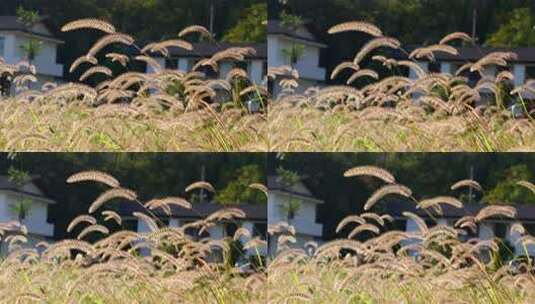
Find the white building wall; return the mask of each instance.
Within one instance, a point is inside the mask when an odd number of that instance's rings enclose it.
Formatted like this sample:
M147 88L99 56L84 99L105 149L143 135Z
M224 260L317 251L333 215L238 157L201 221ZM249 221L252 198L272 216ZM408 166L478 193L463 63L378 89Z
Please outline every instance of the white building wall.
M39 242L44 241L51 242L52 240L51 238L33 234L28 234L27 236L26 234L27 242L23 244L19 243L21 248L35 249L35 247ZM5 234L5 235L0 242L0 257L6 257L9 253L9 245L8 243L3 241L9 234ZM37 252L41 253L46 249L42 247L37 247Z
M277 67L282 66L286 64L284 60L283 55L280 50L282 49L279 45L279 39L275 36L268 35L267 40L268 38L268 66L271 67Z
M313 200L308 200L304 198L299 198L282 193L270 191L268 195L268 225L274 225L283 222L295 227L296 233L295 237L296 243L287 245L294 248L302 248L305 243L309 241L321 239L323 230L323 225L316 222L316 215L318 202ZM291 199L298 199L300 202L300 208L295 214L293 219L288 224L288 219L283 207ZM277 251L277 242L278 236L269 236L269 253L273 256Z
M444 62L442 63L441 64L441 73L446 74L450 74L450 75L454 74L453 67L454 66L450 63L448 62Z
M161 68L161 69L165 69L165 61L167 61L163 58L154 58L159 64ZM153 68L153 67L147 64L146 71L146 72L150 74L158 72Z
M319 63L321 47L314 44L292 40L279 35L268 35L268 67L293 66L300 74L299 87L296 89L296 93L303 93L307 88L318 86L326 80L326 70L318 65ZM296 63L292 64L289 59L282 50L291 48L293 45L302 45L304 48L302 56L298 59ZM283 89L275 82L272 93L274 97L280 94Z
M178 61L178 70L185 72L188 72L189 70L190 65L189 60L188 58L179 58Z
M273 38L279 40L276 44L278 48L271 51L276 54L274 60L269 57L269 66L274 67L285 65L292 66L299 71L300 78L303 78L320 82L325 81L326 73L324 68L319 67L319 63L320 47L288 39L281 36L277 36ZM303 46L303 54L298 58L297 62L293 64L283 51L286 49L291 49L294 45L299 45ZM268 45L269 43L269 37L268 39Z
M58 77L62 77L63 73L63 65L57 63L57 53L58 43L43 39L33 38L34 39L41 42L41 48L33 62L36 67L39 74ZM5 37L4 48L4 52L3 56L6 62L10 64L15 64L25 59L25 55L21 49L21 46L27 44L31 39L29 35L7 32L0 32L0 36Z
M515 64L513 67L513 73L515 77L514 81L514 85L516 86L520 86L524 84L526 79L524 78L526 78L525 73L526 75L526 69L525 65L521 64Z
M220 224L207 229L207 231L212 239L222 239L226 236L225 235L224 227Z
M28 216L24 219L23 223L28 228L28 232L49 237L52 237L54 232L54 225L47 222L48 203L37 199L31 199L31 207ZM0 194L0 222L18 221L17 215L11 212L10 207L15 204L20 200L25 199L25 196L5 192Z
M227 74L232 70L233 66L232 62L226 61L219 63L219 78L222 79L226 79Z
M479 225L479 238L483 240L489 240L494 238L493 224L485 223L483 223Z
M521 236L519 233L511 231L511 227L513 223L506 223L506 235L505 239L508 243L514 247L515 255L526 255L535 256L535 245L531 244L526 246L517 241ZM479 232L478 237L482 240L491 240L495 238L494 229L495 222L487 222L479 225ZM410 219L407 220L406 232L416 232L419 230L418 227L414 221ZM445 219L438 219L437 224L444 225L453 226L453 221L449 221ZM402 244L405 245L419 241L416 240L402 241Z
M304 235L309 235L315 237L322 237L322 224L316 223L316 209L317 203L300 198L294 197L293 198L288 195L270 192L268 196L268 223L271 225L281 222L288 222L287 216L282 207L291 199L298 199L300 202L300 207L289 224L294 226L297 232Z
M252 60L250 64L250 72L249 70L250 79L253 83L257 85L261 85L263 82L266 75L262 74L264 73L264 62L266 61L258 60Z
M417 64L426 72L428 72L428 62L424 61L417 61ZM409 78L412 79L417 79L419 78L417 74L414 70L415 69L409 68Z
M16 44L15 35L11 33L0 32L0 36L1 35L5 38L4 45L4 52L3 56L6 62L6 63L13 64L17 63L16 59Z
M263 74L264 61L260 59L256 59L254 60L248 60L244 62L248 65L246 71L248 74L249 78L254 84L261 85L266 75ZM177 58L177 64L178 70L184 72L190 72L194 65L196 60L191 58ZM219 63L219 67L218 76L219 79L226 79L227 74L231 71L234 66L234 63L229 61L224 61ZM164 69L165 67L165 58L155 58ZM154 73L154 69L147 65L146 73Z
M225 236L226 232L223 223L211 227L207 230L210 239L218 240L222 239L226 237L234 237L232 236ZM258 254L266 256L267 252L267 247L263 247L256 249L250 249L246 251L246 255L250 256ZM150 228L146 225L144 221L137 220L137 233L145 233L150 232ZM169 227L179 227L187 222L186 220L171 218L169 221ZM254 222L244 221L239 224L239 226L243 227L250 231L252 236L254 229ZM146 256L150 254L150 250L143 248L140 251L141 254ZM246 237L243 237L239 240L244 244L250 239Z

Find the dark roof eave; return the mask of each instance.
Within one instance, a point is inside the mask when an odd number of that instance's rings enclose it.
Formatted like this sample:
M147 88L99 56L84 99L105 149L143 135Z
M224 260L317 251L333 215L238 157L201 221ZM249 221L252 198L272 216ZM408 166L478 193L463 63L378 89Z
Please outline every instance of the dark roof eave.
M474 62L479 60L483 57L493 52L512 52L517 54L518 58L507 61L511 63L535 63L535 47L500 48L488 47L456 47L460 55L453 55L441 52L434 52L435 61L444 62L457 62L459 63ZM394 59L407 59L408 55L399 50L394 50L390 53ZM420 46L409 46L406 49L408 54ZM430 62L429 58L414 59L418 61Z
M268 35L275 35L284 36L289 38L296 39L313 43L319 45L324 46L322 47L327 47L326 45L315 39L310 39L306 37L301 36L287 33L283 32L270 32L272 33L268 33Z
M30 31L24 29L16 28L0 28L0 31L4 31L19 32L25 33L30 35L53 40L57 41L62 44L66 42L65 41L56 37L51 35L47 35Z
M182 58L198 58L203 59L207 57L200 54L170 54L170 56L165 56L160 53L155 54L151 54L152 57L159 58L175 59ZM246 56L245 59L248 60L267 60L267 57L261 56Z
M0 188L0 191L10 191L15 193L19 193L28 196L49 201L52 203L55 202L50 198L42 195L38 195L30 192L20 190L15 188Z

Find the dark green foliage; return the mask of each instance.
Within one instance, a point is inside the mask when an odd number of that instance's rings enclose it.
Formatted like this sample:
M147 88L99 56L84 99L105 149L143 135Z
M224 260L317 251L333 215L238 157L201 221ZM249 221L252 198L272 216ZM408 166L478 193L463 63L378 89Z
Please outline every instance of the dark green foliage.
M238 43L266 43L267 33L265 23L268 19L267 12L267 4L263 3L258 3L243 11L240 21L231 29L227 33L223 38L224 41Z
M102 34L96 31L84 31L83 36L78 32L60 33L59 29L68 22L83 18L97 18L105 20L115 25L118 31L127 33L133 36L138 44L165 39L177 38L178 31L195 23L209 28L210 12L210 4L214 2L215 10L214 28L216 40L221 40L227 31L236 26L244 14L245 10L258 3L265 3L260 0L56 0L52 1L32 0L10 0L8 1L0 1L0 15L15 15L18 7L22 7L26 10L35 10L42 16L47 16L49 21L55 28L58 36L66 42L65 47L61 47L59 51L59 61L65 64L65 72L67 80L77 80L81 73L68 74L68 70L73 61L85 53Z
M288 0L286 5L281 5L278 0L269 1L269 16L280 16L283 10L291 14L301 16L315 36L321 41L330 45L322 54L322 65L327 67L328 73L340 62L351 59L370 37L369 35L353 32L334 35L328 35L327 31L330 27L343 22L358 20L367 21L375 24L381 28L385 34L399 39L404 47L411 45L427 45L438 42L445 35L459 31L472 34L474 10L477 10L476 25L477 44L484 44L516 46L534 45L533 12L529 12L529 6L534 4L529 0L494 0L490 1L480 0L435 0L431 1L415 0ZM337 78L337 82L343 78Z
M527 7L525 8L516 9L504 17L502 26L493 34L488 41L488 44L497 47L516 47L521 46L526 47L535 45L535 19L531 13L530 9Z
M532 168L531 171L527 164L520 164L510 167L503 171L492 172L490 178L496 186L489 191L488 191L484 198L485 201L492 204L497 203L510 203L535 204L535 197L530 190L516 184L520 180L533 181L534 177Z
M63 237L69 222L76 216L87 212L88 207L97 196L108 188L96 183L65 184L66 178L75 173L86 170L99 170L111 174L119 180L122 186L135 190L142 201L165 196L188 197L184 190L192 182L201 180L201 167L205 165L206 180L212 184L216 190L224 189L234 178L239 169L246 166L257 166L261 172L265 171L265 155L260 154L208 153L118 153L114 154L100 153L37 153L25 154L16 154L15 159L8 159L6 154L0 155L0 172L7 173L9 168L16 165L17 170L26 171L31 175L37 175L41 177L40 182L47 192L58 203L50 206L49 215L49 220L55 222L55 232L57 237ZM264 183L264 179L253 181ZM214 197L207 197L209 201Z
M222 204L230 205L247 203L258 204L263 204L267 203L265 194L258 190L249 187L251 184L260 182L264 183L265 179L264 168L256 164L244 166L233 172L232 176L226 179L231 181L216 195L216 201Z
M526 175L527 171L535 173L535 156L528 153L491 154L487 153L294 153L290 154L281 154L279 158L272 157L269 163L269 174L275 174L278 167L282 166L305 177L303 181L313 194L326 202L318 210L319 221L324 223L324 236L329 239L335 236L334 231L336 226L346 215L362 213L362 207L370 195L384 183L375 178L367 177L343 178L343 171L353 167L363 165L375 165L389 170L395 177L396 181L407 186L413 190L413 194L417 200L443 195L459 197L468 194L469 189L465 188L454 191L450 190L451 185L460 180L470 178L470 167L473 166L474 174L473 178L481 184L486 194L496 198L499 193L502 203L530 203L533 198L527 199L529 191L523 187L513 184L522 179L533 181L533 177ZM388 213L388 201L377 205L373 212ZM481 193L474 191L473 202L486 201Z

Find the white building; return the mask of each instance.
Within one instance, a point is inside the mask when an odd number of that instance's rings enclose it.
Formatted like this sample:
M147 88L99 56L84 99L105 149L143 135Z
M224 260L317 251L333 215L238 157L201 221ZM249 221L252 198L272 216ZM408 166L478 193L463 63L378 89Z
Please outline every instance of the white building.
M496 77L499 72L506 70L510 71L514 76L513 83L515 87L521 86L531 79L535 79L535 47L511 48L496 48L477 46L479 47L456 47L459 53L458 57L447 53L439 52L435 52L435 61L430 61L423 59L417 61L424 71L454 75L460 67L469 62L475 63L482 58L487 55L494 52L512 52L517 54L517 58L509 61L508 67L487 66L481 73L486 76ZM481 79L481 75L477 72L471 72L467 70L461 75L468 78L471 86L473 86ZM409 78L416 79L417 77L416 73L411 69L409 73ZM406 55L396 52L396 58L401 59L406 59ZM535 99L535 95L531 95L525 94L524 98ZM491 93L487 89L486 93Z
M57 63L57 59L58 47L65 42L54 36L52 28L45 19L34 25L33 28L29 28L19 21L16 16L0 16L0 56L4 59L7 64L16 64L26 59L25 53L21 50L21 46L26 44L32 39L36 41L40 44L40 49L32 63L36 66L38 82L33 84L31 88L40 88L43 83L50 82L57 82L63 78L63 65Z
M505 240L509 245L513 246L515 255L528 255L535 256L535 245L529 245L525 247L519 242L515 242L522 236L516 232L511 230L511 226L515 223L521 223L528 234L535 235L535 206L525 205L516 205L517 211L517 217L513 219L503 217L499 218L490 218L485 220L477 226L477 231L473 232L461 237L466 240L473 238L478 238L482 240L490 240L497 238ZM435 216L436 221L429 218L428 214L420 209L416 210L413 206L409 208L412 203L404 202L388 202L387 207L387 212L395 218L395 223L396 229L403 230L407 232L414 232L418 231L418 227L415 221L402 216L402 211L410 211L415 213L425 220L428 226L431 227L438 224L453 227L455 222L465 215L476 215L480 210L489 205L481 204L465 204L463 210L446 205L442 205L443 215L439 217Z
M323 224L318 223L318 206L324 203L322 200L315 198L302 182L300 182L289 188L281 184L279 178L275 176L268 176L268 225L275 225L282 222L294 226L296 232L295 235L296 242L293 244L288 244L292 247L303 248L306 243L310 241L318 242L318 244L322 242L323 228ZM269 235L269 251L270 255L274 255L277 251L277 243L278 235ZM288 214L286 206L293 200L298 202L298 209L292 214Z
M266 240L267 234L267 216L265 204L252 205L250 204L241 204L233 207L241 209L246 215L244 219L235 219L231 221L223 221L208 229L199 236L197 229L186 229L186 233L194 239L207 238L218 240L228 237L232 238L236 230L241 227L245 228L251 232L251 238L258 237L263 240ZM193 203L191 209L186 209L175 206L171 206L171 215L167 215L160 209L156 209L152 211L161 221L171 227L179 227L206 218L211 214L224 208L223 205L215 203ZM145 223L132 216L132 213L136 211L141 212L145 211L140 206L128 202L120 204L120 214L126 219L125 224L127 228L138 232L149 232L150 228ZM245 253L250 256L257 255L265 256L267 253L267 248L258 248L258 252L254 249L249 250ZM240 240L244 245L249 239L243 236Z
M54 225L48 221L48 215L49 205L56 203L46 195L39 185L38 178L32 181L20 186L10 180L5 176L0 176L0 223L6 224L12 227L11 231L18 234L20 230L19 220L19 216L14 209L16 205L22 202L28 205L28 212L26 216L21 219L21 223L27 227L28 233L27 237L28 241L27 246L32 247L37 243L41 241L52 241L54 234ZM0 249L0 256L7 254L8 244L3 241L11 232L6 230L6 233L2 238Z
M247 71L249 78L254 84L261 85L264 81L267 74L267 63L266 44L244 44L216 42L212 43L206 42L200 43L192 43L193 47L192 51L176 47L169 47L169 57L165 57L158 53L152 54L158 62L162 68L189 72L200 60L212 57L214 54L233 47L250 47L255 50L255 54L247 57L245 61L221 61L219 64L219 70L215 71L209 67L205 67L201 71L205 73L209 78L220 79L225 79L227 74L232 68L237 67ZM150 66L146 66L146 72L150 73L154 71Z
M268 23L268 67L291 66L299 72L299 86L296 91L301 93L309 87L318 86L325 82L326 78L326 72L325 68L319 66L320 62L320 51L328 46L320 42L309 32L305 26L301 26L295 29L291 29L281 24L281 22L276 20L270 20ZM293 62L286 52L291 49L297 47L302 49L302 54ZM273 96L277 96L281 91L280 87L275 81L270 89Z

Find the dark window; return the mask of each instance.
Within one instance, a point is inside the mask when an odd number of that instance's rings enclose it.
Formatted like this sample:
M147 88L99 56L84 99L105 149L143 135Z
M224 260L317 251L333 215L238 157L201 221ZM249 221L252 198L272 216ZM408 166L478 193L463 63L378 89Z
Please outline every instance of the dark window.
M208 65L203 65L205 66L200 66L195 70L197 71L205 74L207 78L213 79L217 79L219 77L219 73L217 71L213 70L213 68ZM191 68L190 70L194 68L200 60L196 60L191 62L192 63Z
M193 237L197 237L197 235L198 229L193 227L189 227L185 229L184 232L188 235ZM184 224L188 224L191 222L187 222Z
M431 219L426 219L425 222L428 228L432 228L432 227L436 226L436 221Z
M460 75L458 75L468 79L468 85L472 86L472 87L476 85L479 80L481 79L481 76L478 71L474 72L470 72L470 71L469 67L468 69L464 69Z
M267 61L263 61L262 74L263 76L267 75L268 69L268 63Z
M507 227L505 223L496 223L494 226L494 232L495 236L502 239L506 237Z
M225 232L226 236L231 237L233 237L238 228L238 225L235 223L226 223L225 226Z
M474 231L467 227L466 229L463 229L464 233L460 234L459 239L464 242L474 238L478 238L479 236L479 226L476 226L476 228Z
M213 70L212 67L208 66L205 66L201 67L197 70L205 74L207 78L213 79L217 79L219 75L217 71Z
M168 69L174 70L178 69L178 60L176 59L167 59L165 62L165 68Z
M533 235L535 235L535 224L523 224L523 226L526 232L526 234Z
M433 62L429 62L428 67L428 71L431 73L440 73L441 71L441 63L436 61L431 61Z
M0 37L0 56L2 57L6 56L4 55L5 47L5 37Z
M526 71L525 78L526 80L531 79L535 79L535 66L526 66Z
M122 226L123 226L125 230L133 231L137 231L137 220L133 219L128 219L130 220L126 220L122 221Z
M508 65L506 66L497 66L497 73L499 73L505 71L509 71L513 70L510 68L512 67Z
M234 69L235 68L239 68L247 72L248 70L248 62L244 61L237 61L233 62L233 64Z
M389 229L393 230L402 231L406 231L406 228L407 220L401 219L397 219L393 222L389 224Z
M288 220L293 220L295 217L295 211L288 211Z
M274 87L275 83L273 79L269 78L268 81L268 89L271 95L272 94L273 96L274 92Z
M253 236L259 236L263 239L265 239L267 235L267 223L255 223L253 227Z
M194 227L187 227L184 232L188 235L192 237L194 239L205 238L210 237L210 235L207 230L204 230L199 236L199 230L201 229ZM194 221L185 221L184 224L189 224L193 222Z

